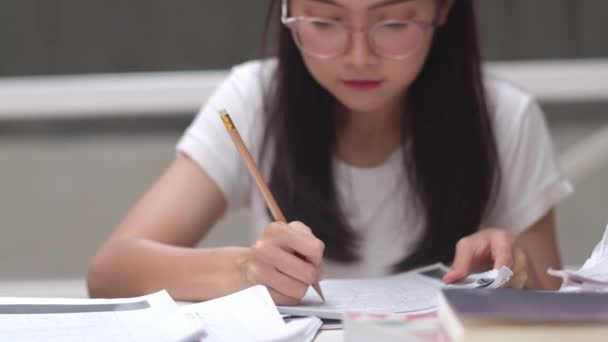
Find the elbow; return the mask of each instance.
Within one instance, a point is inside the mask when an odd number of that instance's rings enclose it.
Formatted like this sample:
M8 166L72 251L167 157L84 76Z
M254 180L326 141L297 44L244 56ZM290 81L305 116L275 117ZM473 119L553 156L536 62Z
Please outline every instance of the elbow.
M102 248L93 259L88 268L86 279L88 294L90 298L113 298L111 285L112 283L112 271L111 258Z
M132 260L134 257L132 253L135 241L129 238L119 238L106 242L94 257L89 265L86 278L88 294L90 298L113 298L138 296L146 294L148 281L137 272L132 272L133 268L138 268Z

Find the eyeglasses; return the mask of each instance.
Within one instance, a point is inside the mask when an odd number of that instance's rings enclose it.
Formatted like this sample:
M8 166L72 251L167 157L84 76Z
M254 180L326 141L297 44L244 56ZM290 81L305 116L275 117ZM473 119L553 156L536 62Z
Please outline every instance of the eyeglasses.
M412 55L419 47L427 30L436 27L436 23L431 23L412 20L390 20L382 21L368 28L356 29L349 28L338 22L333 20L311 17L288 17L287 0L282 1L282 23L291 30L294 41L300 50L314 57L326 59L342 55L350 48L353 33L359 31L366 32L370 48L377 56L393 59L404 59Z

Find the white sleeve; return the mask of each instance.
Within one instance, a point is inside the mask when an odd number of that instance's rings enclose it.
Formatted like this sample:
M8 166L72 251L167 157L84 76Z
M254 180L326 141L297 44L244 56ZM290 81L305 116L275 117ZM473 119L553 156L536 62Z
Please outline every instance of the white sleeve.
M251 185L250 178L231 138L223 124L218 113L222 108L227 110L245 143L255 157L256 151L252 150L255 137L259 136L256 128L261 127L257 122L262 122L259 117L255 121L255 117L261 115L262 92L255 66L249 62L249 65L235 67L202 108L177 144L177 151L185 154L195 161L210 177L218 186L224 195L230 211L247 205L248 197Z
M510 127L497 127L497 141L502 173L501 185L498 190L495 204L485 224L488 226L499 227L511 230L515 234L519 234L542 217L562 199L573 192L572 186L568 180L563 177L556 158L552 141L542 111L536 101L531 98L527 98L516 113L509 113L512 118Z

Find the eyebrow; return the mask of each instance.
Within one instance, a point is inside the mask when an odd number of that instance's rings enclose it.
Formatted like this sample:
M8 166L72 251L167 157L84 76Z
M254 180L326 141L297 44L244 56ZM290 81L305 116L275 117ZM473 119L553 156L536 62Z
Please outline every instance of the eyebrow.
M370 9L377 9L383 7L400 3L409 2L414 0L384 0L372 5L367 8ZM318 2L328 4L339 7L345 7L333 0L308 0L311 1Z
M387 6L401 3L410 2L414 0L384 0L386 1L381 1L368 7L368 9L376 9Z

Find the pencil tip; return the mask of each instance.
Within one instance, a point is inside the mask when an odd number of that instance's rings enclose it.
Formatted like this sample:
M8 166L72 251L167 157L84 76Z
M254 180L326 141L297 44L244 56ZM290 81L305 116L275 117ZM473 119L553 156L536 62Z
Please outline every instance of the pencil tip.
M317 293L323 301L324 302L326 301L323 293L319 284L320 283L317 283L313 284L313 287Z
M218 111L218 114L221 116L228 114L226 110L224 109L222 109Z

